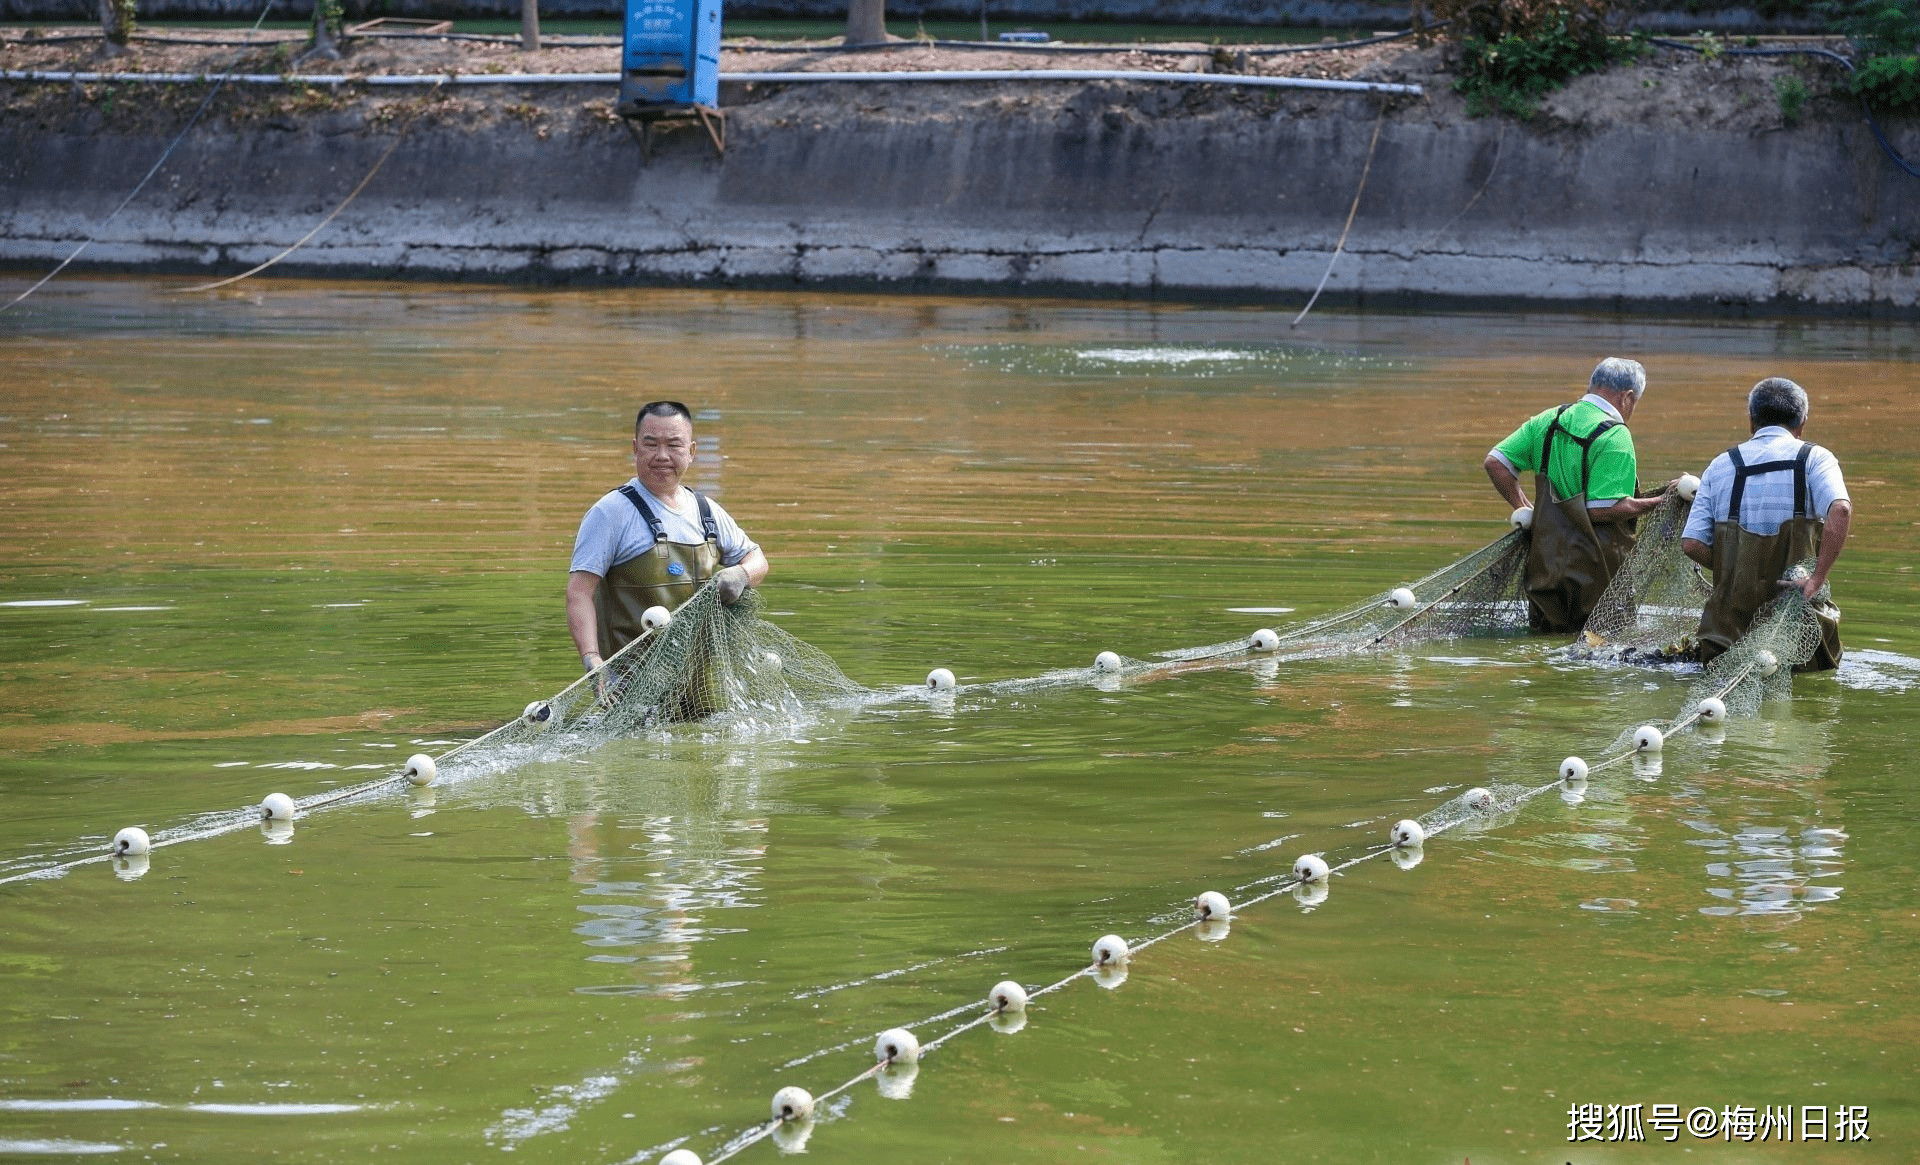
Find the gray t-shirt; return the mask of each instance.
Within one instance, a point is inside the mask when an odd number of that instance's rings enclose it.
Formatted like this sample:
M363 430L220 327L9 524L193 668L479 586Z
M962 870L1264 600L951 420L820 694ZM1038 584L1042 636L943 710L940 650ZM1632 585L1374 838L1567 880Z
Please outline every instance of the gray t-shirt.
M654 540L647 523L630 500L616 489L603 496L584 516L576 537L570 571L583 571L604 577L612 567L628 561L653 548ZM694 544L704 541L694 492L682 486L679 497L680 511L666 507L634 479L628 483L657 516L669 541ZM717 528L722 566L736 565L758 547L717 502L707 499Z

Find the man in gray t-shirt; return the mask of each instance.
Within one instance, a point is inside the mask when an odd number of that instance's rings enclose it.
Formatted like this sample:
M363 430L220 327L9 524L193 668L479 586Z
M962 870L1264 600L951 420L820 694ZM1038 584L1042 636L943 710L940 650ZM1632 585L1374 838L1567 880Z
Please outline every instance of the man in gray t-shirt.
M635 478L602 498L584 516L577 535L566 593L567 623L586 670L593 671L608 656L641 634L640 617L649 606L677 607L711 577L724 603L730 604L764 579L770 567L762 551L720 506L684 487L681 480L696 455L690 411L679 402L657 401L644 406L638 415L633 443Z

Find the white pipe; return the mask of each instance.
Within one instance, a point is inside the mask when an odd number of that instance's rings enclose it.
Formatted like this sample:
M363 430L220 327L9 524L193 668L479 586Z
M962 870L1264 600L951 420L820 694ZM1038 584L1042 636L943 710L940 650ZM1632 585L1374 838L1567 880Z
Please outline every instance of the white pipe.
M1424 91L1417 85L1275 76L1113 70L958 70L948 71L854 72L755 72L718 74L722 83L883 83L1005 81L1127 81L1376 92L1419 95ZM224 79L238 84L300 84L330 86L356 83L375 86L560 84L617 85L618 73L550 73L546 74L437 74L352 76L328 74L230 74ZM219 80L215 75L192 73L116 73L21 70L0 70L0 80L69 83L195 83Z
M1251 76L1231 74L1113 70L956 70L952 71L720 73L721 82L793 83L798 82L855 82L876 83L901 82L1030 81L1132 81L1223 85L1266 88L1291 88L1421 94L1421 86L1414 85L1277 76Z

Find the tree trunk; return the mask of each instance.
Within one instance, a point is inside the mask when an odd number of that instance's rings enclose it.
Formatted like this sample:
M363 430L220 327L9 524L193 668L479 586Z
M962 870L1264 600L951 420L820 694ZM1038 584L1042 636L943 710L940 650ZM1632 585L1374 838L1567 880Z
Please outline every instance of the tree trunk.
M540 47L539 12L538 0L521 0L521 40L523 51L537 51Z
M887 38L885 26L885 0L850 0L844 40L846 44L865 44L884 43Z
M99 12L104 39L103 51L109 56L117 56L125 53L134 27L136 11L135 0L99 0Z
M341 55L335 41L336 27L342 12L339 0L315 0L313 33L309 48L301 55L301 59L339 60Z

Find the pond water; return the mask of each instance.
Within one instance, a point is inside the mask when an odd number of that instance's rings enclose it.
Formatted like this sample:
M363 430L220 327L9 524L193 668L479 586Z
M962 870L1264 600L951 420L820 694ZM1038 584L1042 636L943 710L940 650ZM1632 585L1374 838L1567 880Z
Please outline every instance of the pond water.
M484 730L576 677L560 596L579 514L632 470L625 440L638 402L678 397L698 409L698 477L769 551L769 616L873 688L916 684L937 664L975 683L1216 641L1339 607L1461 557L1504 531L1479 459L1525 415L1572 396L1600 355L1637 356L1653 380L1633 427L1648 482L1694 470L1743 435L1743 389L1764 374L1793 375L1813 392L1812 437L1839 453L1859 512L1836 582L1853 661L1709 739L1679 736L1657 769L1611 770L1578 805L1551 796L1433 840L1414 869L1371 861L1336 877L1323 901L1281 895L1240 912L1220 942L1182 933L1141 953L1117 987L1082 978L1035 1000L1023 1031L967 1030L928 1056L903 1100L865 1081L826 1102L803 1149L816 1160L1219 1162L1914 1161L1920 894L1912 874L1920 638L1911 615L1920 516L1914 325L1509 315L1318 314L1290 332L1284 310L685 291L586 291L254 282L218 298L175 297L165 281L63 279L0 322L0 877L99 851L122 825L175 829L281 790L299 798L355 783ZM0 1155L198 1161L650 1161L679 1143L709 1158L790 1083L823 1093L865 1069L878 1030L909 1024L925 1041L973 1016L996 980L1051 984L1084 965L1096 937L1167 931L1202 889L1242 897L1310 850L1352 855L1471 785L1551 780L1557 762L1680 706L1687 676L1564 662L1554 641L1508 636L1314 662L870 705L756 735L691 725L558 760L323 809L272 839L253 829L161 849L137 880L97 863L0 886ZM1789 1109L1791 1141L1745 1128L1739 1107ZM1643 1143L1616 1140L1605 1106L1641 1105ZM1712 1110L1666 1144L1654 1106Z

